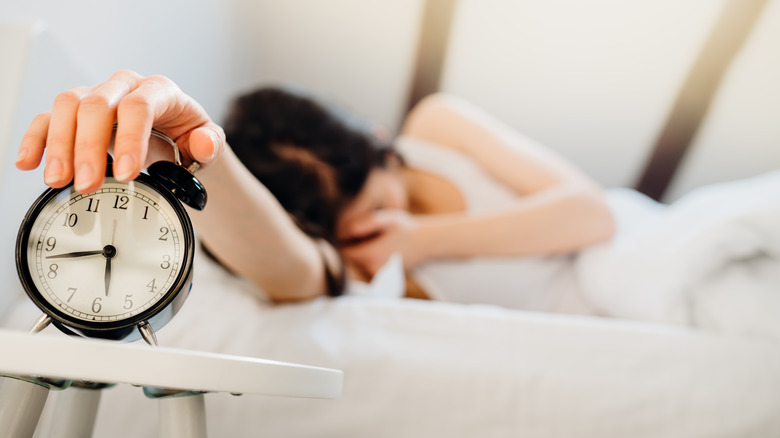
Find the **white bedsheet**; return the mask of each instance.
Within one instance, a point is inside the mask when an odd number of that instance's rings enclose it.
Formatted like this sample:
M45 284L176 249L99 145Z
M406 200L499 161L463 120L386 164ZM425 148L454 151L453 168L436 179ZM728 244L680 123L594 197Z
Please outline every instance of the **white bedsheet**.
M346 373L343 397L334 401L255 396L207 395L209 436L250 437L598 437L780 437L780 350L775 342L732 336L721 336L680 327L595 318L533 313L495 307L349 296L336 299L324 298L302 304L273 306L252 297L253 287L230 275L198 254L194 289L179 315L159 333L160 343L169 346L266 358L341 369ZM101 404L95 437L155 436L157 414L156 402L145 399L138 388L122 386L107 390ZM38 313L23 299L5 325L26 329Z

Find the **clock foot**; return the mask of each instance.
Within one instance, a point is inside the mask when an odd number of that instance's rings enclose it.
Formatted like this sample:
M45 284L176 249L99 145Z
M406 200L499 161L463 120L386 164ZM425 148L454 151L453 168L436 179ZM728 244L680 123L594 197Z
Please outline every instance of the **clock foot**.
M46 314L42 314L36 321L30 330L30 334L34 334L38 333L44 329L52 322L52 318Z
M154 346L159 346L154 330L148 322L144 321L138 325L138 329L142 337L149 345Z

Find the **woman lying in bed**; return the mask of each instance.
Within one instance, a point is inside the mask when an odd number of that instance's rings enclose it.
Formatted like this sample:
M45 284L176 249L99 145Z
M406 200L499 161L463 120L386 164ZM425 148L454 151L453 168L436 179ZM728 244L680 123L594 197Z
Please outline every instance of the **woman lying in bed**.
M57 97L50 112L36 116L22 141L16 166L22 169L37 168L46 149L45 183L59 188L74 180L77 191L89 194L101 185L113 123L118 123L114 152L114 175L123 182L135 178L155 153L147 148L152 125L177 140L185 158L204 165L198 176L209 191L209 208L191 215L204 245L228 268L254 282L275 301L290 301L343 293L344 278L368 280L396 253L401 253L405 269L424 286L422 290L411 281L410 294L439 296L459 285L435 285L459 273L480 276L474 284L485 285L484 279L503 276L520 298L518 307L553 308L566 300L564 288L550 296L554 281L566 270L567 254L612 236L614 224L596 183L556 155L525 138L461 99L439 95L426 98L410 113L393 148L366 126L336 109L297 92L275 89L260 90L237 99L223 130L210 119L202 108L167 78L121 71L99 85L66 91ZM480 290L469 287L470 301L481 301ZM528 276L537 277L524 288L522 279Z

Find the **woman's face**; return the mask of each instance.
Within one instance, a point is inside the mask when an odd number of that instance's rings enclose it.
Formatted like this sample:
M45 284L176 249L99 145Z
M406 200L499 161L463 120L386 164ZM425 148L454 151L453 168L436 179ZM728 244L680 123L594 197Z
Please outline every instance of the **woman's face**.
M341 240L355 237L351 231L351 224L377 210L388 209L399 209L408 210L409 206L408 194L402 175L402 169L400 165L391 165L386 168L375 168L370 172L365 184L356 197L342 210L338 219L336 228L337 238Z

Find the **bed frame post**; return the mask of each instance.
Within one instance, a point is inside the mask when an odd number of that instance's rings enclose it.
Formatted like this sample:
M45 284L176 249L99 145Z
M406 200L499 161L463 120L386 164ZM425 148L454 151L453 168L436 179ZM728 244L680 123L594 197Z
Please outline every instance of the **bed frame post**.
M636 186L637 190L656 200L662 199L709 109L712 100L732 60L743 44L766 4L766 0L729 0L725 5L698 55L690 69L663 127L644 170Z

